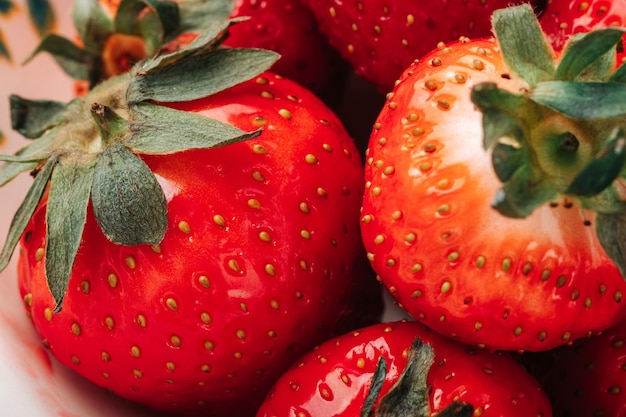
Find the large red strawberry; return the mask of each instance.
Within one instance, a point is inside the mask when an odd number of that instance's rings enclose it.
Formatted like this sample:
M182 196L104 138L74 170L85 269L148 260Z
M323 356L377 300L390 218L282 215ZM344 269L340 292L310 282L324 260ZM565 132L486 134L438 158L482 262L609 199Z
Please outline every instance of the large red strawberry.
M553 359L551 368L544 380L545 387L554 405L554 415L564 417L625 416L626 412L626 402L624 398L626 394L626 324L621 324L606 331L602 335L578 341L572 346L562 347L551 352Z
M380 0L364 2L358 1L323 0L303 0L317 17L321 31L326 34L330 42L353 67L357 74L372 82L384 92L391 91L395 81L412 61L433 50L438 44L455 40L462 36L477 37L490 35L490 17L492 12L498 8L525 1L497 0L486 1L474 0L458 2L443 0ZM531 1L536 7L542 2Z
M374 127L368 149L366 165L366 186L361 223L364 242L374 269L402 307L421 322L452 338L493 349L546 350L604 330L622 320L626 314L623 248L623 181L618 177L623 170L623 141L625 88L623 67L613 73L615 53L610 50L621 38L621 31L608 29L587 36L558 58L559 66L528 5L498 11L493 17L497 39L460 40L441 47L407 69L391 94Z
M550 403L537 381L529 374L507 353L494 353L462 345L428 330L417 322L380 323L327 341L302 357L279 379L260 408L257 417L287 417L296 416L319 417L400 416L428 417L433 416L493 416L522 417L535 416L548 417L552 415Z
M267 51L211 48L215 35L221 36L228 24L202 34L188 48L136 64L130 73L108 79L83 97L66 105L13 97L13 126L35 142L13 155L2 155L1 184L23 171L31 171L36 180L15 217L8 240L0 256L0 269L5 267L20 236L19 285L26 307L47 348L63 363L96 384L155 409L204 416L252 416L272 382L301 354L346 326L344 314L354 306L354 292L367 287L360 263L363 253L358 224L362 184L362 164L356 148L339 121L315 96L295 83L264 71L277 56Z
M317 23L311 11L302 4L301 0L172 0L157 2L143 2L135 0L78 0L73 6L73 18L78 31L80 47L53 34L44 39L39 51L45 50L53 54L75 78L88 81L93 85L108 77L128 71L133 64L147 56L154 56L166 42L169 49L178 48L192 41L197 34L212 23L228 17L246 19L231 29L224 45L232 47L261 48L276 51L281 57L272 68L274 72L298 82L328 100L337 100L339 89L347 75L347 66L341 60L337 51L331 47L325 37L317 28ZM81 93L89 86L79 82L78 87ZM68 60L75 63L68 68Z
M576 34L585 33L597 29L608 27L626 27L626 0L550 0L540 18L541 25L553 47L558 50L562 49L570 38Z

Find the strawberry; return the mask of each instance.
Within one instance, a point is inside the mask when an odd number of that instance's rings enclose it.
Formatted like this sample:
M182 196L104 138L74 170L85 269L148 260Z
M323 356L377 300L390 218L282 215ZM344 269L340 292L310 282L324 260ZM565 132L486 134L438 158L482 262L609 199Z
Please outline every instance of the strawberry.
M277 57L269 51L213 48L232 21L205 32L184 49L137 63L130 72L112 78L67 105L12 97L13 126L33 142L15 155L1 155L0 184L25 171L31 171L36 180L16 214L0 260L0 270L6 267L18 239L20 244L18 267L19 287L27 310L46 347L58 360L89 380L126 398L163 411L206 416L252 416L272 382L301 354L348 325L346 315L354 306L354 292L367 287L361 261L365 259L358 227L363 172L358 150L333 113L309 91L266 70Z
M403 321L377 324L328 340L300 358L276 383L257 413L257 417L279 417L298 416L319 417L398 416L517 416L552 416L551 408L547 397L536 380L529 374L507 353L494 353L466 346L445 338L415 322Z
M490 35L489 19L492 12L498 8L524 1L498 0L485 1L475 0L459 2L452 2L445 0L381 0L365 2L355 1L321 0L303 0L318 19L320 30L327 35L329 41L353 67L356 73L374 84L385 93L391 90L396 80L411 62L434 49L441 42L447 42L455 40L462 36L478 37ZM541 2L533 1L531 3L536 6Z
M626 27L626 1L622 0L586 0L582 1L562 0L550 0L540 18L542 27L553 47L557 50L561 50L573 35L607 27ZM622 55L618 61L622 60Z
M374 269L400 305L417 320L450 337L489 349L544 351L606 329L626 316L623 246L622 239L622 142L624 87L624 67L613 73L615 54L612 48L621 38L621 30L607 29L584 37L556 59L530 7L523 5L494 12L494 31L499 39L466 39L445 45L407 68L388 99L373 129L366 156L366 186L361 219L362 236Z
M626 324L622 323L608 330L601 335L577 341L571 346L561 347L550 352L553 357L552 367L544 379L544 384L554 404L554 412L556 416L580 417L595 416L621 416L626 414L626 403L623 398L626 385L626 376L624 370L624 360L626 353Z
M37 52L46 51L52 53L67 69L67 60L77 62L69 71L70 75L80 80L87 80L92 86L104 79L128 71L133 64L147 56L153 56L163 47L168 51L179 48L188 43L213 21L228 18L242 18L246 20L231 28L228 39L222 44L231 47L261 48L276 51L282 56L273 67L272 71L298 82L328 100L336 100L341 82L347 77L347 67L340 59L338 52L330 47L324 35L319 32L314 15L298 0L198 0L182 0L154 2L140 2L136 0L78 0L73 7L74 22L78 30L78 46L53 34L46 38ZM90 86L83 82L77 84L78 94L82 94ZM121 6L121 17L117 15Z

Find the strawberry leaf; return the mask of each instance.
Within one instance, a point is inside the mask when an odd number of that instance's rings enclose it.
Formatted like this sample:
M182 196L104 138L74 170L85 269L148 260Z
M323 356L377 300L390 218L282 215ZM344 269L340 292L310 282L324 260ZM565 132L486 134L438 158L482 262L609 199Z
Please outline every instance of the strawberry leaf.
M535 14L530 5L525 3L518 6L496 10L492 16L492 25L498 41L505 62L513 73L527 82L528 86L533 87L542 81L554 79L555 70L553 58L554 53L542 32Z
M229 27L240 20L237 19L227 20L212 22L188 45L184 48L172 52L168 54L158 55L141 63L141 72L149 72L156 71L160 68L164 68L186 58L188 56L206 51L217 46L223 41Z
M497 193L493 200L492 205L496 210L507 217L518 218L523 218L528 216L537 208L545 203L554 199L558 194L554 187L537 177L536 173L529 164L525 164L515 171L514 173Z
M622 83L626 83L626 65L625 63L621 64L618 68L612 75L609 79L609 81L613 82Z
M95 216L105 236L114 243L124 245L157 244L163 239L167 226L167 204L161 188L154 175L145 163L119 142L115 142L105 149L96 164L92 190L92 199Z
M25 64L31 61L35 56L41 52L46 52L50 53L59 66L71 77L78 80L90 80L91 61L92 57L89 52L79 47L70 40L55 34L49 34L44 37L42 41L31 55L26 59Z
M523 149L504 143L499 143L494 146L492 154L492 164L496 174L501 181L504 182L508 181L516 171L528 162L528 158Z
M56 303L55 312L60 311L78 249L79 248L86 219L87 208L94 174L95 159L85 161L78 159L67 158L59 161L54 170L51 177L46 216L46 246L45 267L48 286Z
M551 108L571 118L585 120L605 119L623 116L626 114L626 84L614 82L582 82L560 81L551 81L538 84L530 94L530 98L536 102Z
M615 47L621 40L625 30L615 28L609 28L592 32L575 38L566 49L557 68L555 76L555 80L572 81L578 79L581 74L591 65L595 63L603 57L609 57L604 61L609 61L608 66L605 64L600 66L605 68L598 73L604 72L603 76L597 76L601 80L605 80L608 76L614 65L615 59Z
M50 31L54 24L55 19L53 10L49 0L27 0L28 7L31 20L35 26L40 35L42 35Z
M565 193L584 197L591 197L603 191L612 184L614 180L618 177L626 162L626 138L623 132L616 130L604 149L596 154L594 158L580 171L566 190Z
M480 109L483 114L483 147L488 150L493 146L503 137L508 137L515 140L522 146L525 140L519 120L520 115L530 104L525 96L512 93L506 90L498 88L495 83L487 82L476 84L472 89L471 94L471 101Z
M176 2L167 0L122 0L115 15L114 24L116 32L128 34L133 34L140 33L146 42L148 51L152 54L165 39L178 28L179 20L179 10ZM152 13L143 13L147 7Z
M426 380L428 372L434 361L434 351L431 346L416 338L410 349L406 367L398 380L388 392L380 401L376 415L382 417L427 416L431 416L428 389L428 385Z
M15 7L12 1L8 0L0 0L0 14L5 15L7 14Z
M6 43L3 33L0 30L0 58L5 58L3 59L11 60L11 55Z
M269 51L257 49L219 49L209 52L188 56L183 60L177 60L175 64L169 63L148 69L142 64L135 66L131 72L132 77L127 94L128 101L130 105L145 101L152 100L160 102L180 102L193 100L209 96L251 79L271 67L278 57L276 53Z
M9 98L10 104L12 128L20 133L25 137L31 139L40 137L44 132L61 119L60 114L65 110L66 104L61 102L46 100L29 100L12 94Z
M260 135L260 130L251 133L247 133L226 123L211 119L201 115L177 110L157 105L147 104L140 104L132 107L133 121L130 126L132 134L123 140L124 144L137 153L150 154L168 154L190 149L203 149L226 145L246 140Z
M180 18L180 23L177 33L196 32L201 31L208 26L206 22L213 21L226 21L232 13L235 3L231 0L213 0L209 1L201 0L186 0L178 3Z
M162 33L165 34L172 32L177 27L179 16L178 6L175 1L163 0L122 0L118 8L114 21L115 27L119 32L124 33L131 34L135 33L134 29L137 21L147 7L158 16L162 27Z
M36 169L40 164L37 162L6 162L0 165L0 187L5 185L17 176L22 173Z
M86 50L94 51L98 51L103 40L114 31L113 22L102 1L95 0L75 0L72 10L72 17L75 29L83 43Z
M6 240L0 256L0 271L4 270L8 265L13 252L30 219L34 213L42 197L54 168L58 162L58 158L50 158L36 176L35 179L24 200L19 207L12 220Z
M369 389L361 410L360 417L370 417L375 415L374 407L386 378L387 372L386 360L381 356L378 360L376 368L371 380Z
M13 155L6 155L0 154L0 161L14 162L19 163L34 163L36 166L50 157L55 151L57 144L57 129L52 129L40 138L31 142ZM7 165L7 164L0 166L0 185L5 185L2 181L5 175L3 172Z

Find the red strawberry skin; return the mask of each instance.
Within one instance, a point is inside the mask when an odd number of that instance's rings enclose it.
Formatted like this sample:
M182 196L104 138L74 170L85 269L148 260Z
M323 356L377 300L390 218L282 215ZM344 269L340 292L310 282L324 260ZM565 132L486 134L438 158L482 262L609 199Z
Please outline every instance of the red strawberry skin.
M177 107L228 122L248 132L263 127L261 136L250 141L211 150L193 150L162 156L143 156L163 187L168 201L169 228L160 246L116 246L107 240L97 226L90 206L86 226L61 313L52 314L54 303L46 285L42 252L45 242L45 204L40 205L21 242L19 262L19 287L32 319L45 344L61 362L93 382L120 395L162 411L177 412L182 415L233 416L253 415L272 382L301 354L332 335L337 322L350 305L351 293L367 275L356 272L363 255L358 223L362 184L362 164L357 150L337 118L310 93L290 81L269 73L207 99L181 104Z
M554 48L558 50L562 49L567 41L572 35L602 28L614 26L622 27L626 26L626 0L613 0L609 1L603 0L550 0L541 16L540 21L543 28Z
M506 72L494 40L475 40L454 42L430 54L407 70L383 109L374 127L366 157L366 187L361 220L363 239L374 269L400 305L419 321L448 336L464 342L492 349L542 351L605 330L623 319L626 309L623 299L626 283L601 247L594 229L594 214L565 199L541 207L524 220L503 217L490 205L501 185L492 168L491 155L482 148L482 116L470 100L471 86L489 80L511 91L518 91L525 86Z
M477 38L491 35L490 15L493 11L523 1L499 0L484 1L474 0L458 2L451 2L447 0L379 0L364 2L333 0L303 0L318 18L320 30L327 35L329 41L353 67L356 73L374 84L385 93L392 89L395 81L412 61L421 57L435 48L441 42L450 42L462 36ZM529 2L538 7L539 2Z
M281 59L272 67L272 71L291 79L312 90L325 99L336 99L347 74L347 68L334 48L330 46L325 36L320 32L314 14L299 0L236 0L231 17L249 16L250 20L239 23L231 28L229 37L224 44L235 47L252 47L272 50L281 54Z
M581 417L585 416L621 416L626 415L626 401L624 401L624 394L626 387L626 375L624 371L626 364L626 325L622 323L598 336L578 341L574 345L556 349L552 352L553 364L544 382L547 391L553 401L555 416Z
M537 381L532 377L507 353L493 353L468 347L442 337L417 323L404 321L400 322L376 324L327 341L302 357L278 381L257 413L257 417L285 417L297 415L312 417L359 417L379 358L384 358L387 365L387 375L380 394L386 394L406 367L408 350L416 337L433 347L435 356L427 377L429 401L432 413L437 413L454 401L468 402L474 406L474 416L537 416L548 417L552 415L549 401Z

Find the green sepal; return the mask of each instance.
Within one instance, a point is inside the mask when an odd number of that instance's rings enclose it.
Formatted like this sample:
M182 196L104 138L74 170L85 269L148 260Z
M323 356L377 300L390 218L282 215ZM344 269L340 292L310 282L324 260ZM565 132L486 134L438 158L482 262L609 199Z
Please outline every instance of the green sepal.
M13 217L5 243L0 255L0 271L4 270L8 265L11 257L18 243L37 207L44 193L53 170L58 162L58 158L50 158L37 174L34 181L21 204Z
M66 104L61 102L46 100L31 100L20 97L16 95L9 96L12 128L20 133L25 137L31 139L39 137L49 128L61 120L61 115L65 109Z
M470 97L473 103L480 109L483 114L482 124L483 126L483 147L488 150L495 145L500 139L506 136L517 141L521 147L524 143L524 137L520 123L516 118L518 114L528 108L529 100L523 95L515 94L503 89L498 88L497 84L490 82L484 82L473 86Z
M427 380L428 373L434 361L434 349L429 345L416 338L410 348L406 366L402 374L394 385L380 401L375 415L383 417L430 416L430 405Z
M33 141L21 149L13 155L8 155L0 154L0 160L9 163L34 163L35 166L40 165L44 161L51 157L56 150L57 142L56 136L58 131L57 129L52 129L43 136ZM9 164L0 165L0 186L3 185L12 178L5 177L6 173L4 172L8 165ZM30 168L24 168L21 172L28 170Z
M609 257L619 270L624 280L626 280L626 206L622 205L621 209L615 212L606 213L600 212L597 213L595 224L596 234L604 250Z
M114 243L122 245L159 244L163 238L168 225L167 210L167 203L161 187L149 167L120 142L115 142L105 149L98 160L96 166L92 189L92 202L95 216L105 236Z
M566 190L565 193L582 197L591 197L598 194L603 191L612 184L615 179L619 176L626 162L626 138L622 131L616 130L612 136L607 142L605 148L596 154L592 160L580 171Z
M0 187L3 186L22 173L36 169L39 164L38 162L7 162L0 164Z
M167 54L158 55L148 60L144 60L141 64L141 73L147 73L157 71L161 68L166 68L167 66L175 64L188 56L206 51L219 45L224 39L227 33L228 28L239 19L232 19L230 20L222 20L214 22L210 22L204 30L189 44L183 48L179 49Z
M194 113L181 111L158 105L143 103L132 107L133 121L130 125L131 134L121 141L134 152L142 154L169 154L191 149L205 149L223 146L247 140L261 135L261 130L247 133L229 124Z
M583 82L561 81L551 81L538 84L535 89L530 92L530 98L536 102L553 109L570 118L582 120L590 120L605 119L623 116L626 112L626 84L614 82Z
M542 32L534 11L527 3L518 6L495 10L492 16L492 27L500 45L500 49L505 63L514 74L525 81L531 88L543 81L554 79L555 70L554 63L554 53Z
M499 143L494 146L491 157L494 170L500 181L505 182L509 180L519 168L528 163L528 158L525 151L518 147L503 143Z
M8 0L0 0L0 14L5 15L7 15L15 6L12 1Z
M387 367L385 359L382 356L378 359L376 368L372 377L368 391L361 410L360 417L371 417L375 415L375 405L387 375Z
M615 64L615 56L616 46L621 40L625 30L617 28L608 28L606 29L590 32L580 36L575 37L569 43L556 70L555 79L565 81L573 81L579 79L581 75L588 71L589 66L597 66L597 69L590 72L594 75L585 77L585 79L594 78L599 81L607 79Z
M169 63L151 68L151 59L135 66L131 71L131 80L127 94L129 104L135 104L143 101L172 102L182 102L207 97L249 80L271 67L280 56L274 52L258 49L215 49L201 54L188 55L184 60L175 61L176 65Z
M40 35L43 35L51 30L55 22L55 17L54 12L49 0L27 0L28 7L30 18Z
M62 302L67 290L69 280L81 241L86 220L87 210L94 174L95 158L85 161L81 159L65 158L59 161L54 170L51 177L46 212L46 246L45 267L47 283L56 304L54 312L59 312L62 307Z
M180 19L179 20L179 27L176 33L201 32L208 27L207 21L226 21L231 15L234 8L234 0L213 0L209 1L203 0L185 0L178 3Z
M547 202L555 199L558 195L555 187L543 181L536 179L536 176L530 165L526 164L517 169L515 172L497 193L492 202L492 207L505 216L513 218L524 218L530 215L534 210Z
M179 10L176 2L167 0L122 0L114 19L114 23L115 31L119 33L132 34L141 34L146 43L146 47L149 55L153 54L168 36L177 29L179 22ZM141 17L142 13L148 7L153 14L148 13Z
M82 41L86 50L90 51L95 55L99 54L99 49L103 40L113 32L113 21L108 11L102 2L98 0L75 0L72 10L72 17L74 25L79 37Z
M611 76L608 81L619 83L626 83L626 63L622 63L615 71Z
M11 54L7 45L4 35L2 31L0 31L0 58L3 58L9 61L11 61Z
M67 38L52 33L45 36L33 53L26 59L25 64L29 62L38 54L42 52L46 52L50 53L59 66L71 77L75 79L89 81L91 74L90 75L92 55L89 52L81 48Z

